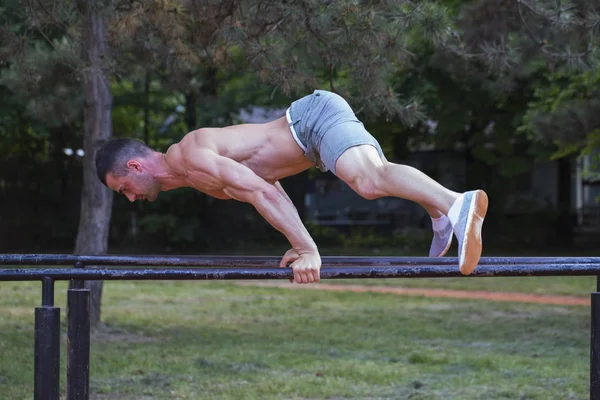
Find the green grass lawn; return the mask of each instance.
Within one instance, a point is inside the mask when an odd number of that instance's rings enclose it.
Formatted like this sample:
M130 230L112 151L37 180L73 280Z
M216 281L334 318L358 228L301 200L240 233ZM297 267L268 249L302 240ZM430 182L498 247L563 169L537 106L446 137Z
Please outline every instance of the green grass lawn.
M91 386L93 399L378 399L589 399L589 308L577 306L560 306L406 297L387 294L287 290L279 288L242 287L225 282L118 282L105 282L103 309L105 328L93 335L91 359ZM40 303L40 283L0 283L0 399L31 399L33 390L33 308ZM555 286L558 291L577 292L584 283L564 280ZM65 283L58 283L56 300L65 321ZM65 345L63 341L61 390L64 394ZM481 285L485 278L463 279ZM451 280L437 280L444 287ZM540 280L539 287L551 284Z
M429 288L463 290L530 293L544 295L562 295L580 297L589 297L591 292L596 291L596 277L567 277L484 277L446 278L442 279L436 278L402 279L363 279L341 280L329 280L325 283L384 286L391 287L421 288Z

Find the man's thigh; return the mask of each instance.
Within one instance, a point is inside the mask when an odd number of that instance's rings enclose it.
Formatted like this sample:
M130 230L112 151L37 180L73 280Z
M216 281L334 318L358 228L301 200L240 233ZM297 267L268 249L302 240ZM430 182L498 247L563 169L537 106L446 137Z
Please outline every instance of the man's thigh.
M361 122L357 121L350 121L339 124L333 127L325 133L319 146L319 152L322 163L333 173L339 176L338 171L339 165L345 166L347 162L339 163L340 159L345 158L351 160L358 157L358 161L368 161L364 157L376 158L371 161L382 163L383 153L378 141L366 130Z
M336 165L336 175L342 180L346 182L351 182L355 179L364 175L373 175L375 169L383 166L385 160L374 146L370 145L358 145L347 149L338 159Z

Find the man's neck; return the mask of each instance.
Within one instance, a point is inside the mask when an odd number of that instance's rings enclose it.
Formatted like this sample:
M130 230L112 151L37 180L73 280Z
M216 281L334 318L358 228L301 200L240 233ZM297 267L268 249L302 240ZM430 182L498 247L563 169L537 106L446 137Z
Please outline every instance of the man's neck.
M151 166L152 164L152 174L154 178L160 185L162 191L167 191L186 186L185 177L180 174L167 163L165 159L165 154L156 151L152 157Z

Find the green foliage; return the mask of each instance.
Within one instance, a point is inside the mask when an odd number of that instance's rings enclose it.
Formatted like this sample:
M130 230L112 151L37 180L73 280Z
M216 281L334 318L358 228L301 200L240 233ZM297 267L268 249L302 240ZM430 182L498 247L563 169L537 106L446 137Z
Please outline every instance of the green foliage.
M560 152L564 155L584 149L588 151L598 144L595 140L595 132L600 126L600 118L598 117L600 88L600 68L576 74L556 73L548 74L546 80L538 85L534 93L534 99L529 105L529 109L524 118L521 131L528 133L535 140L550 140L560 145L567 146Z
M199 113L203 118L199 125L213 124L216 119L222 125L231 120L231 107L249 102L260 104L261 100L289 102L290 96L302 95L319 86L343 93L363 118L382 116L396 117L410 125L424 118L414 98L405 97L394 91L391 80L396 72L410 62L413 50L424 46L435 47L445 42L448 36L449 12L440 2L428 1L416 3L388 1L359 5L354 1L323 2L314 0L299 2L260 1L226 2L220 5L210 2L129 2L113 0L102 3L110 51L103 55L103 68L112 78L112 88L115 92L115 129L118 135L139 136L141 130L153 130L140 125L142 108L146 107L142 87L148 73L159 90L152 88L151 113L156 113L161 104L153 99L168 96L172 90L197 97L200 102ZM56 126L71 123L82 116L80 82L82 67L79 57L79 19L73 3L50 4L44 0L36 0L19 10L17 1L10 1L0 15L12 18L10 28L3 30L2 54L6 54L9 68L2 73L3 82L25 103L33 119ZM241 93L258 92L243 99L238 95L228 96L227 80L244 80ZM180 126L171 128L169 133L183 134ZM219 71L216 78L209 73L210 69Z
M114 97L113 122L115 136L136 138L142 140L148 140L148 144L158 150L164 150L172 143L179 140L186 131L186 126L177 109L185 101L181 92L174 92L165 87L164 83L158 76L153 79L151 75L148 85L150 91L145 94L143 78L133 75L128 79L112 80L111 85L111 91ZM163 129L165 122L171 116L175 118L169 126ZM146 118L145 112L148 112L148 127L144 126ZM149 138L143 137L147 129Z
M535 90L534 99L530 104L519 131L527 135L533 140L552 143L556 149L551 158L555 159L575 155L587 155L592 157L597 164L600 144L600 68L575 74L557 73L548 74L547 79L538 85ZM597 172L585 171L593 179L597 176Z
M71 45L67 41L61 40L54 43L55 50L51 51L44 43L36 42L18 62L11 63L10 67L0 72L0 85L6 86L12 93L14 99L25 106L28 117L35 121L41 122L48 126L55 127L72 123L82 117L81 105L82 99L79 76L68 63L67 58L71 51Z
M527 133L530 139L548 144L561 146L556 156L562 156L584 149L589 150L584 137L595 130L598 123L595 117L598 113L597 89L600 54L600 16L594 2L589 0L575 2L550 0L540 1L521 0L516 2L488 0L464 7L459 25L463 28L462 43L453 49L457 53L488 66L490 71L509 81L528 79L534 91L534 95L518 131ZM493 21L486 23L494 15ZM481 47L481 52L474 51Z
M590 69L598 65L600 53L600 17L593 0L585 0L576 2L547 0L538 1L524 0L517 1L503 0L487 0L464 6L460 26L463 34L447 49L485 65L493 72L513 74L527 64L544 60L553 70L570 72Z
M405 2L378 2L360 6L353 1L324 2L315 0L289 3L271 2L247 2L241 7L244 11L223 33L223 40L231 40L235 45L229 54L234 62L247 63L255 70L261 82L290 95L300 95L319 87L339 92L366 118L379 115L396 116L408 123L413 123L415 116L407 99L402 98L390 85L390 80L396 72L410 61L412 48L425 42L435 44L442 41L446 31L447 15L444 8L433 2L422 2L416 6ZM266 20L251 21L243 15L256 15L260 12Z
M481 169L478 165L493 170L502 177L515 176L531 168L533 162L532 155L534 149L528 137L514 134L527 107L532 90L526 80L515 80L502 87L503 83L486 73L484 69L464 63L464 60L439 51L424 51L417 54L416 68L407 69L404 73L398 74L396 85L397 91L420 98L423 110L430 120L429 124L421 123L413 129L402 128L400 134L407 138L405 148L418 148L422 145L435 145L436 150L465 151L471 160L478 163L474 168ZM537 148L536 153L542 154ZM436 124L432 129L431 123Z
M427 135L429 128L423 123L405 133L410 136L408 143L433 143L438 148L454 148L458 142L469 156L487 166L496 168L503 177L515 176L531 167L533 161L559 157L575 153L592 153L597 146L598 76L600 17L591 1L579 2L486 0L479 2L446 2L452 16L456 12L449 37L436 48L421 46L416 55L415 68L409 68L399 74L396 83L396 91L421 100L421 110L437 124L434 134Z
M160 232L165 234L168 238L165 244L174 244L178 245L195 242L197 239L196 231L201 223L197 219L181 218L172 214L150 214L145 216L141 221L140 226L143 230L149 234Z
M313 238L319 245L326 246L336 246L341 245L344 239L344 235L338 230L333 227L318 225L308 222L305 224L307 229Z
M511 1L385 1L371 2L311 0L292 2L250 0L238 1L176 1L136 2L112 0L101 2L107 22L109 52L103 55L103 66L110 77L114 103L112 119L115 135L142 139L158 150L164 150L192 128L238 123L235 114L245 106L285 107L295 97L317 88L332 89L345 96L387 151L402 155L418 144L435 144L437 149L450 150L462 149L474 163L474 171L492 171L483 181L493 175L505 181L531 167L533 155L544 159L556 146L558 134L574 140L568 129L549 133L548 126L574 128L572 113L589 127L595 104L594 80L578 84L568 66L576 60L593 65L598 24L591 10L584 25L573 3L562 2L560 14L553 1L515 3ZM18 0L7 0L0 7L0 88L4 113L0 117L0 150L32 160L60 165L62 145L80 143L82 111L79 17L72 3L35 0L23 7ZM141 227L173 243L190 243L190 235L196 235L196 243L207 243L210 229L188 222L207 219L194 211L200 202L208 215L213 204L187 194L177 194L154 206L134 208L119 205L114 209L119 228L126 231L131 211L139 213ZM334 232L314 232L324 242L343 245L379 245L379 238L365 233L343 237ZM592 129L574 143L561 145L561 155L596 147L599 134ZM552 69L556 75L557 92L545 92L543 74ZM557 57L570 46L578 52L591 50L581 57ZM548 40L548 44L540 48L527 31ZM437 121L436 134L429 134L425 119ZM527 134L515 135L516 127L527 126ZM74 174L79 165L70 164L65 175ZM586 32L580 39L572 40L578 28ZM164 130L163 123L171 116L175 121ZM547 109L541 103L553 98L554 104ZM167 204L172 201L178 205L176 210ZM576 95L585 86L585 95ZM403 246L402 237L395 244Z

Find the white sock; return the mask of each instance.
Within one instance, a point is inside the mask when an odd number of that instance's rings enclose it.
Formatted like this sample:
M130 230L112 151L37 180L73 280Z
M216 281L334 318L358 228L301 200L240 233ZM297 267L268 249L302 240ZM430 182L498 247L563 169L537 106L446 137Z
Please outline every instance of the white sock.
M443 231L450 222L447 216L442 214L440 217L436 218L431 218L432 222L432 226L433 230L439 232Z
M463 203L464 199L464 194L461 194L456 200L451 207L448 213L448 217L453 226L457 223Z

